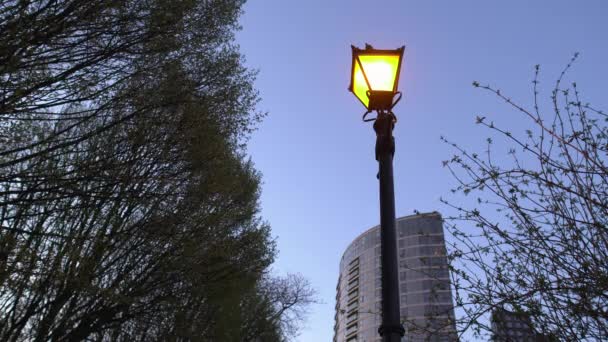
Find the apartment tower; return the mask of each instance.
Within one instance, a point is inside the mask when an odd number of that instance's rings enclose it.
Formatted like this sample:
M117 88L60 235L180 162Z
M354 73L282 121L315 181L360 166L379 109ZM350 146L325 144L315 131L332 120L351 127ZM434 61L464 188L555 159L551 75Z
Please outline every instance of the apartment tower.
M406 332L403 341L456 341L453 306L442 221L440 214L436 212L399 217L396 222L396 240L398 244L400 315ZM382 341L377 331L381 323L381 290L380 227L376 226L359 235L345 250L340 263L340 275L338 280L335 311L334 342L371 342Z

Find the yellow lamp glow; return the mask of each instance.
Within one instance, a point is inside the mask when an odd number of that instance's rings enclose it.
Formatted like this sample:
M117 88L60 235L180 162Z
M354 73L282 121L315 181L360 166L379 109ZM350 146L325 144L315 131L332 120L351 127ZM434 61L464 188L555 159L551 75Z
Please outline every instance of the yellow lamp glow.
M389 110L393 105L393 98L397 91L400 68L404 50L404 47L394 50L376 50L367 45L365 49L360 49L352 46L353 60L350 90L363 104L369 111L376 110Z

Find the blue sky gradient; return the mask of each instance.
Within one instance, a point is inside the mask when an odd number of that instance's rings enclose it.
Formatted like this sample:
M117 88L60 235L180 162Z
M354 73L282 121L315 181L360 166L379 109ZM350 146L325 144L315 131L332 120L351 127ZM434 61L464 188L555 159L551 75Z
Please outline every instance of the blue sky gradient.
M607 110L608 48L608 1L595 0L585 1L388 1L250 0L246 5L238 41L250 67L260 70L257 85L263 99L259 108L270 113L250 140L249 153L263 176L262 213L272 226L280 252L275 267L276 273L298 272L307 277L318 291L322 304L315 305L298 341L330 341L333 335L335 293L340 257L347 246L358 234L379 223L377 164L374 158L374 135L371 124L360 121L364 108L347 89L351 62L350 44L363 47L366 41L378 48L395 48L406 45L400 85L405 97L394 110L399 119L394 133L396 139L395 172L396 211L398 216L410 215L415 210L449 212L438 200L448 196L454 181L441 162L455 152L439 140L442 135L467 147L482 150L488 132L473 122L478 114L521 133L527 128L526 119L488 93L470 86L474 80L496 86L523 105L531 106L534 65L541 64L541 96L546 110L553 83L574 52L582 53L566 79L577 83L585 99Z

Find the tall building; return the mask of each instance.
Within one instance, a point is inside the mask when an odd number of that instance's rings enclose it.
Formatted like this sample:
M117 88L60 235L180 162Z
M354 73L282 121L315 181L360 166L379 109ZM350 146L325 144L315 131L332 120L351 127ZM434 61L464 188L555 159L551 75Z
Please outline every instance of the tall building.
M396 238L398 245L398 255L400 291L400 314L406 331L403 341L457 341L455 330L453 305L449 279L442 219L438 212L399 217L396 222ZM381 273L380 250L380 227L376 226L359 235L347 248L342 257L340 264L340 275L338 280L335 311L334 342L372 342L381 341L377 331L381 323Z
M503 308L497 308L492 313L491 325L492 335L492 341L499 342L514 342L518 341L529 342L550 342L557 341L557 339L549 335L544 335L535 331L532 321L529 315L525 313L517 313L509 311Z

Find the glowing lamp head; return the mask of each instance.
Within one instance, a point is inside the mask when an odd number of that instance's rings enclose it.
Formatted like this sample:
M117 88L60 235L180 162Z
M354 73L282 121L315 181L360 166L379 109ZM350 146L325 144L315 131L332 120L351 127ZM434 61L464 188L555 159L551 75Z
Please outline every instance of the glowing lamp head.
M393 99L398 92L398 83L402 59L405 46L395 50L381 50L373 49L370 45L366 45L366 49L360 49L352 45L352 62L351 81L349 89L363 104L368 111L379 110L389 110L394 106Z

